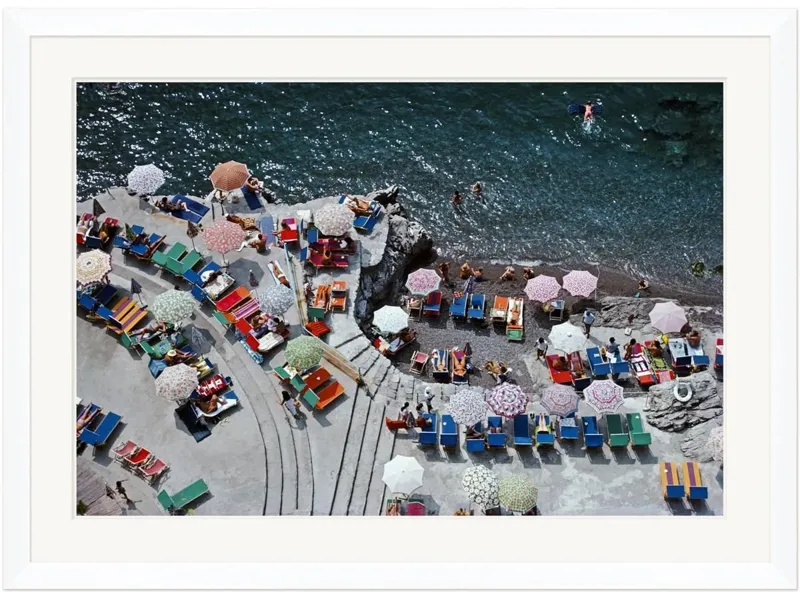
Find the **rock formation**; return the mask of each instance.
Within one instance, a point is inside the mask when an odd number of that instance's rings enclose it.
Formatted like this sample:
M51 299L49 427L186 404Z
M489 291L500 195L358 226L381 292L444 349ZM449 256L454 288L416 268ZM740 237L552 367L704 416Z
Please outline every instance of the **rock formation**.
M723 412L723 398L718 389L718 382L710 372L699 372L681 380L681 382L689 382L692 388L692 397L684 403L675 397L674 391L677 381L655 385L650 388L648 400L645 410L648 423L653 426L665 431L679 432L710 420L720 418Z
M699 424L689 429L684 436L681 442L681 449L684 455L692 459L703 462L713 461L713 457L711 449L707 447L710 432L717 427L722 425L722 418L718 417Z
M634 316L631 325L633 329L642 330L649 330L650 324L649 313L657 303L672 301L664 298L642 298L609 296L599 299L599 316L598 325L623 329L628 326L630 314ZM702 307L684 307L689 324L693 326L722 327L722 312L720 308Z

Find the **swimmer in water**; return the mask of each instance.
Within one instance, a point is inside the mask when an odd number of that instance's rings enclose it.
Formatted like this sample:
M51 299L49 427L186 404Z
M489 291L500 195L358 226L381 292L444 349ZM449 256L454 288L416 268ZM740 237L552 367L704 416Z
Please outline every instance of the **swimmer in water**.
M593 105L589 100L584 106L585 110L584 115L584 121L588 121L593 119Z
M462 204L462 198L460 193L458 190L454 190L454 193L452 197L451 201L453 205L458 205Z

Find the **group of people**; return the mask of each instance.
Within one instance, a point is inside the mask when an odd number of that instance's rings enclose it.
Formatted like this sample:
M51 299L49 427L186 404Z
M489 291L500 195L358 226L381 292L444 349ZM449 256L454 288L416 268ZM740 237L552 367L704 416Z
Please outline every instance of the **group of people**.
M451 203L456 206L463 204L463 198L459 190L455 189L453 194L451 198ZM472 193L476 196L481 196L483 188L481 182L475 182L471 187Z
M286 322L277 316L268 315L264 313L259 313L252 319L251 324L254 330L253 333L256 338L260 338L269 332L273 332L283 335L287 329Z

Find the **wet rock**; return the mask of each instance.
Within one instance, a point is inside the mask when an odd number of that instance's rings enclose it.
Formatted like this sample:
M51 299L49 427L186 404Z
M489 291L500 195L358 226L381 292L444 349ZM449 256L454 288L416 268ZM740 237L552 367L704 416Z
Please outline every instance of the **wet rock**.
M645 409L648 423L664 431L679 432L711 420L720 418L723 412L723 399L718 390L718 383L710 372L701 372L681 379L681 382L688 382L692 389L692 397L685 403L677 399L674 394L675 381L656 385L650 388L648 400Z
M656 304L673 300L666 298L639 298L619 296L609 296L600 299L597 306L598 318L597 325L606 327L625 328L629 325L629 316L634 316L629 326L636 330L650 330L650 322L649 313ZM696 306L684 307L690 325L717 327L722 327L722 314L719 308ZM570 318L580 322L580 313Z
M711 449L706 446L711 431L717 427L722 425L722 418L718 417L707 421L690 428L685 434L681 442L681 450L686 457L702 462L713 461L713 455Z
M396 184L381 190L377 190L372 192L366 196L366 199L370 201L377 201L384 206L397 203L397 197L399 192L399 188Z

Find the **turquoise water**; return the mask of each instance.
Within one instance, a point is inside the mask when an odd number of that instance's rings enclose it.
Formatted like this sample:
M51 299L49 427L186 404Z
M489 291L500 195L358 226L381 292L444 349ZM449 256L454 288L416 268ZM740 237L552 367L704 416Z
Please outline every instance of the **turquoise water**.
M210 191L207 175L216 163L232 159L244 162L285 201L298 202L326 195L367 192L393 183L402 186L401 197L413 216L433 232L438 247L450 256L490 260L518 260L566 265L596 263L688 288L721 289L720 277L697 281L689 273L689 261L702 260L710 267L722 263L722 86L718 84L567 84L187 84L124 84L111 91L106 84L83 84L78 87L78 197L84 198L111 185L121 185L133 165L154 162L168 174L162 192L204 195ZM589 128L566 112L567 103L600 100L604 112ZM484 183L483 200L474 199L467 189L476 179ZM456 187L465 195L466 205L455 209L448 201Z

